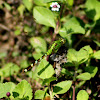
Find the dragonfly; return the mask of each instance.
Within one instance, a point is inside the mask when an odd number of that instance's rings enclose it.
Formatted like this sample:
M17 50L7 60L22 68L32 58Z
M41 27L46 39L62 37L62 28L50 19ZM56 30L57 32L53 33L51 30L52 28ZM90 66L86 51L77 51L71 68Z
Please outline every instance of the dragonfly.
M62 45L65 44L66 40L63 38L58 39L60 40L53 41L55 42L50 45L50 49L40 58L34 62L25 69L24 68L24 72L26 72L30 70L37 64L39 63L37 62L40 62L43 58L48 56L52 54L53 53L57 53L57 52Z

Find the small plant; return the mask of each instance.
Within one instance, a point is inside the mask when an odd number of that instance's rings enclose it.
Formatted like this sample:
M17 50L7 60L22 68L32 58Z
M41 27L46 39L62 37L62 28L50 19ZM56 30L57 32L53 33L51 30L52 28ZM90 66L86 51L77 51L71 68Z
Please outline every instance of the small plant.
M97 35L96 34L100 33L98 28L100 17L100 12L98 8L100 7L100 2L96 0L88 0L81 5L77 6L77 1L71 0L22 0L17 7L16 11L19 15L16 14L16 19L20 19L21 23L14 27L14 32L15 44L13 47L13 53L11 53L11 57L14 59L13 62L16 62L16 64L11 62L4 64L5 60L4 59L7 55L7 53L0 53L1 65L3 64L5 66L0 68L0 98L11 100L31 100L35 99L46 100L54 100L58 99L65 100L96 100L98 96L98 91L99 89L94 92L93 89L92 84L97 84L97 82L95 83L95 78L98 73L98 68L97 64L100 60L100 43ZM10 13L14 10L12 6L8 2L2 1L0 8L2 9L7 8ZM32 16L27 19L32 19L30 22L26 20L22 23L22 19L29 16ZM92 44L89 44L89 41L92 41L97 49L95 50ZM27 58L32 58L33 63L29 65L29 59ZM17 49L21 47L22 47L23 43L26 46L22 48L22 51ZM18 63L17 64L17 59L22 57ZM20 38L24 40L24 42L20 40L16 40ZM5 82L6 80L12 82ZM20 37L25 37L25 41L23 38ZM13 31L13 29L8 32ZM35 19L33 22L33 18ZM19 41L18 43L15 41Z

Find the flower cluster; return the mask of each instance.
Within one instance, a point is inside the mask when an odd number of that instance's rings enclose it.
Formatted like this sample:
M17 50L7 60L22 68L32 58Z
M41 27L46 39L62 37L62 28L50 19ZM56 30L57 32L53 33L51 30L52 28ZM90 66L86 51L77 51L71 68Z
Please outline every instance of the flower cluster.
M56 2L52 2L52 4L50 6L52 11L59 11L60 7L60 5Z

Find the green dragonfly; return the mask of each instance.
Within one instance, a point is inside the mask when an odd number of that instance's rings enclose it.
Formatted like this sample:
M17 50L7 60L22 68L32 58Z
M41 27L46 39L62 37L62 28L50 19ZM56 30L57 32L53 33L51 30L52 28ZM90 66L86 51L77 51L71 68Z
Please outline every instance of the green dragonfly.
M53 45L52 43L50 47L50 48L47 52L46 54L45 54L40 58L33 63L25 69L24 68L24 72L26 72L30 70L39 62L45 57L51 55L53 53L57 53L58 49L67 41L63 38L59 38L61 39L54 41Z

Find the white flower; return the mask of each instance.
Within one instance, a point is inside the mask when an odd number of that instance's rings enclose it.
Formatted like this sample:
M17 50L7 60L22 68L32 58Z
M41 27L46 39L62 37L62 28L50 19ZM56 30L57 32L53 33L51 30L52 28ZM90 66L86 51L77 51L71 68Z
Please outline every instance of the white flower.
M52 2L52 4L50 6L52 11L59 11L60 5L56 2Z

